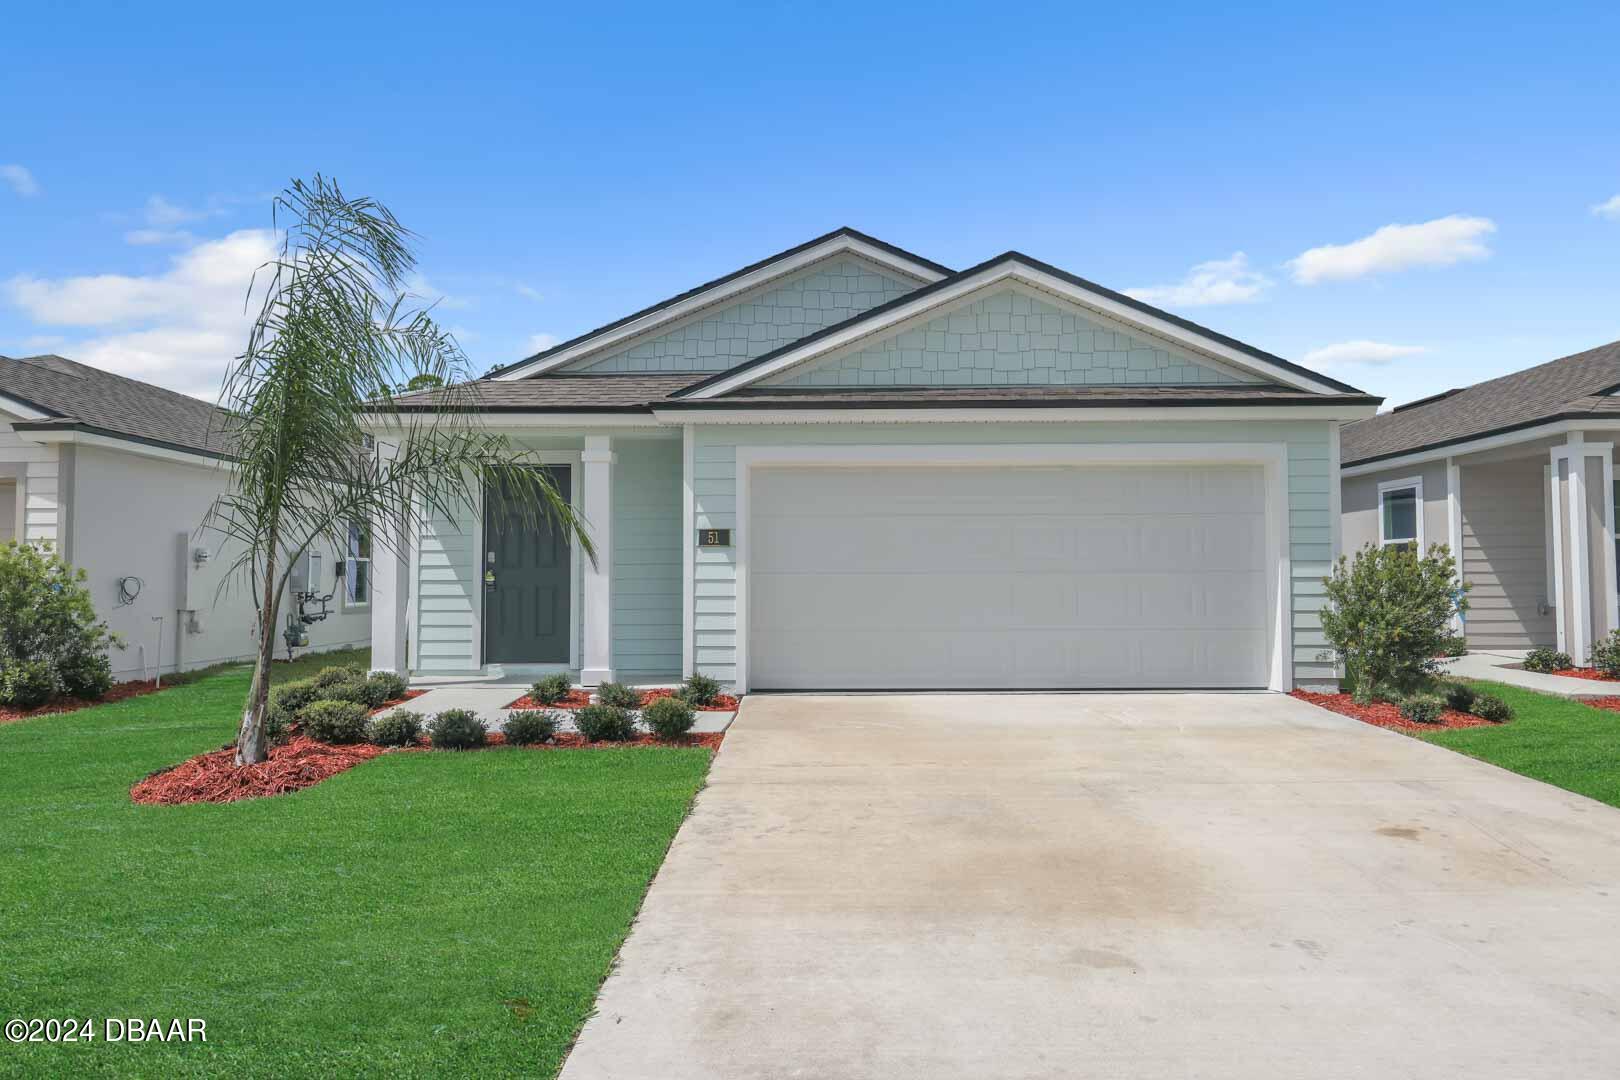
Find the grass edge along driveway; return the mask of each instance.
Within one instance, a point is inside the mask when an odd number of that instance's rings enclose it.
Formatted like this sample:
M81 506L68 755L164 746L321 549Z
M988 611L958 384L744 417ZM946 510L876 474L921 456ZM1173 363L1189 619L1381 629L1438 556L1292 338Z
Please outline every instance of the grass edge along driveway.
M1506 769L1620 808L1620 713L1594 708L1579 702L1499 683L1471 680L1471 686L1499 695L1515 709L1515 718L1506 724L1420 733L1419 738Z
M0 1017L205 1019L208 1044L0 1045L0 1076L74 1075L399 1076L553 1074L588 1013L643 896L707 772L711 752L696 748L388 754L295 795L221 805L150 807L131 804L127 788L146 773L231 741L250 670L237 666L155 694L72 713L0 725L0 952ZM329 659L280 671L301 678Z

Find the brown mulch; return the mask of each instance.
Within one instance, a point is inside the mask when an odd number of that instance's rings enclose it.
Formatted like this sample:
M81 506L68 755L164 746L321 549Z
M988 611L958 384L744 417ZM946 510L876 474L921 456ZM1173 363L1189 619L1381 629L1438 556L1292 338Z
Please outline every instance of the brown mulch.
M59 698L42 706L26 709L0 706L0 724L36 716L66 713L93 706L111 703L154 692L160 689L153 680L137 680L115 684L101 699L92 700L69 697Z
M1620 712L1620 697L1583 698L1576 699L1582 704L1609 711Z
M505 708L520 710L530 710L551 708L568 709L582 708L591 704L591 696L588 692L578 689L572 689L562 701L549 705L544 704L527 694L508 704Z
M284 794L300 790L378 756L385 748L364 744L337 746L321 743L299 734L282 744L270 747L267 761L251 766L236 766L234 745L201 755L149 776L130 789L133 802L146 804L178 805L202 802L219 803Z
M1415 723L1402 716L1397 706L1383 702L1366 705L1357 704L1351 695L1343 693L1326 694L1294 689L1290 696L1325 709L1380 727L1408 731L1423 731L1491 726L1495 723L1470 714L1447 708L1442 712L1439 722L1432 724Z
M286 742L269 748L267 761L256 765L236 767L234 745L194 757L178 765L149 775L131 788L132 802L151 805L180 805L203 802L220 803L296 792L388 752L427 752L432 749L426 735L415 745L394 750L368 744L330 745L296 733ZM667 742L647 733L625 742L590 742L577 733L560 733L549 743L511 749L558 750L585 750L656 746L671 747L701 747L717 752L725 733L694 733ZM493 732L482 749L507 748L504 734Z
M730 695L718 694L712 704L703 706L693 706L696 711L734 712L738 707L738 699ZM643 709L657 699L674 696L675 691L667 688L656 688L643 693L641 704Z
M1559 676L1604 682L1620 681L1620 677L1613 676L1594 668L1569 668L1556 670L1550 673Z

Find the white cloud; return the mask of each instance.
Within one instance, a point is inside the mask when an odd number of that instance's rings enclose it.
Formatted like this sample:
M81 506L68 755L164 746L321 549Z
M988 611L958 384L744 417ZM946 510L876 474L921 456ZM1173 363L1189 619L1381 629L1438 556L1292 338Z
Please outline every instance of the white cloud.
M1484 259L1491 254L1483 239L1497 229L1495 223L1486 217L1449 216L1414 225L1393 224L1382 227L1364 238L1342 245L1325 245L1310 249L1288 263L1296 282L1306 285L1332 280L1346 280L1374 274L1418 267L1442 267L1464 261Z
M538 302L543 300L543 294L538 290L526 284L518 283L513 286L515 292L519 295L529 300Z
M1620 221L1620 194L1616 194L1605 202L1594 205L1591 209L1593 214L1612 220Z
M127 243L137 246L147 246L173 244L184 245L195 243L196 237L190 232L184 230L136 229L125 233L124 238Z
M109 274L48 279L22 274L5 282L0 294L40 325L93 329L101 331L58 350L74 358L117 373L210 399L215 397L227 366L243 346L251 317L243 305L253 271L276 254L276 235L269 230L241 230L173 255L168 269L152 275Z
M1206 262L1194 266L1183 280L1174 284L1124 290L1127 295L1145 302L1170 307L1190 307L1252 302L1257 300L1272 283L1268 278L1250 267L1245 253L1239 251L1226 259Z
M1320 368L1339 368L1356 365L1369 366L1383 366L1401 358L1417 355L1428 351L1424 346L1403 345L1377 342L1368 340L1354 340L1325 346L1309 351L1303 358L1303 363L1308 366Z
M424 306L429 306L437 310L454 310L465 309L473 306L472 301L464 297L448 295L433 285L418 271L405 282L405 291L415 298Z
M561 339L554 335L545 333L537 333L529 337L524 345L525 356L530 356L549 349L560 343Z
M40 193L40 187L30 170L19 164L0 164L0 176L13 190L18 196L31 197Z

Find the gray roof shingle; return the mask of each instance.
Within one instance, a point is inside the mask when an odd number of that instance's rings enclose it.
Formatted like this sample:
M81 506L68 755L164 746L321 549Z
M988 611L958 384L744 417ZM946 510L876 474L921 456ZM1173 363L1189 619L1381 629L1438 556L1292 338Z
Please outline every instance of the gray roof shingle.
M229 439L224 428L230 414L207 402L105 371L54 354L17 359L0 356L0 393L50 415L48 420L21 423L22 429L73 427L219 456L229 456Z
M1617 341L1430 399L1342 427L1341 446L1342 464L1352 465L1444 446L1474 438L1555 420L1620 416L1620 400L1607 395L1620 385L1620 345Z
M572 412L646 410L653 402L663 401L673 392L705 377L705 373L546 374L508 382L483 380L460 384L453 388L420 391L399 395L393 399L400 409L428 411L449 405L476 411L565 411Z

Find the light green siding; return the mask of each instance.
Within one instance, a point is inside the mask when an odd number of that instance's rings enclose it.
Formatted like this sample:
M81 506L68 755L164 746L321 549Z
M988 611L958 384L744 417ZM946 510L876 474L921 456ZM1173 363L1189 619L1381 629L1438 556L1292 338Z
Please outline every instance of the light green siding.
M613 621L612 660L617 677L666 676L680 673L682 645L681 620L682 587L681 446L679 440L624 439L617 442L613 495L612 554Z
M853 256L843 256L816 263L732 304L689 319L680 326L605 355L584 358L564 370L599 372L719 372L915 290L921 282L904 279Z
M483 598L479 589L476 544L476 517L469 511L451 517L435 514L423 527L419 540L416 592L416 625L412 628L416 661L414 670L424 675L475 672L480 657L476 638Z
M1317 617L1322 603L1322 579L1330 564L1332 537L1329 509L1329 422L1154 422L1146 423L1079 423L863 425L701 426L694 429L693 480L696 527L744 528L737 520L736 449L739 445L964 444L1005 445L1017 444L1155 442L1283 442L1287 447L1294 677L1299 683L1317 683L1334 679L1332 663L1318 659L1326 648ZM694 664L698 671L724 681L736 679L736 581L734 549L698 549L694 566Z
M1021 290L1007 289L962 305L923 324L847 354L810 362L771 381L778 385L803 387L913 385L1155 385L1222 384L1252 381L1166 348L1164 344L1061 308Z

